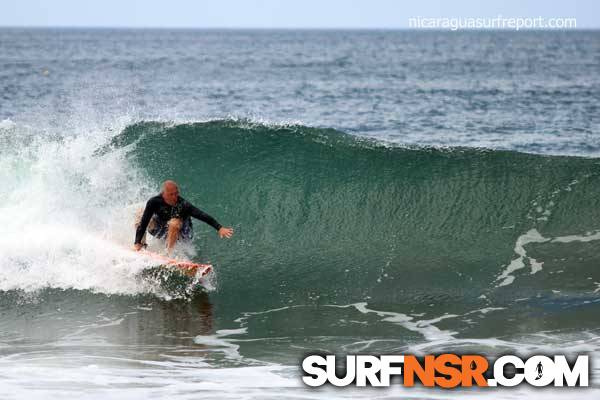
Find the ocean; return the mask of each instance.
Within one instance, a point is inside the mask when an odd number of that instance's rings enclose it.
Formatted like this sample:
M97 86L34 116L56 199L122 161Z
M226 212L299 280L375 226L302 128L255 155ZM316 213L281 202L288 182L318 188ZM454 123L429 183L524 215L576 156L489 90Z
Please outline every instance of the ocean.
M600 31L490 31L222 30L4 28L0 30L0 394L1 399L188 399L473 398L599 398L600 387ZM591 387L535 390L531 388L446 390L396 385L386 389L309 387L302 384L300 362L308 354L435 354L449 352L487 355L586 354L591 356ZM214 264L214 272L199 291L196 282L144 275L149 260L128 249L134 241L134 214L167 178L179 182L182 196L236 232L231 239L219 239L212 228L196 220L194 241L178 247L176 255Z

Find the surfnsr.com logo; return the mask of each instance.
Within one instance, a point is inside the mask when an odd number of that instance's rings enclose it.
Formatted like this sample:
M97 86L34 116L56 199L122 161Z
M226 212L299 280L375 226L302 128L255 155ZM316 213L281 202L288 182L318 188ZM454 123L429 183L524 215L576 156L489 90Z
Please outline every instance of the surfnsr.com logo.
M404 386L410 387L418 383L426 387L435 387L448 388L476 386L481 387L512 387L525 382L534 387L552 386L585 387L589 385L589 360L587 355L580 355L571 363L562 355L547 356L543 355L535 355L525 359L512 355L505 355L496 359L492 364L482 355L459 355L447 353L438 355L429 355L419 358L413 355L346 355L345 371L338 369L336 355L309 355L302 360L303 380L306 385L316 387L329 383L335 386L380 387L390 386L392 378L400 380Z

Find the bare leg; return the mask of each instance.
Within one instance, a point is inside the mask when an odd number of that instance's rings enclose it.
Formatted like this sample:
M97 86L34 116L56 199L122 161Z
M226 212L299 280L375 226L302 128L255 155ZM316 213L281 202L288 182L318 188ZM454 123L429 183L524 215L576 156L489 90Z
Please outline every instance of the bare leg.
M179 233L183 224L181 219L177 218L173 218L168 221L168 231L166 241L167 250L167 254L170 255L175 244L179 236Z

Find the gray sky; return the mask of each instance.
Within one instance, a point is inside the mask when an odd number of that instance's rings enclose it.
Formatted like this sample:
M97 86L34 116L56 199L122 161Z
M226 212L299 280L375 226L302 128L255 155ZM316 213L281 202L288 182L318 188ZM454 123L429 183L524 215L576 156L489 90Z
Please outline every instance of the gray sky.
M239 27L262 28L407 28L409 17L497 17L537 17L552 18L577 17L577 28L600 28L600 1L594 0L504 0L500 1L468 0L447 1L439 0L290 0L101 0L94 1L78 0L0 0L0 26L74 26L97 27L159 27L232 28Z

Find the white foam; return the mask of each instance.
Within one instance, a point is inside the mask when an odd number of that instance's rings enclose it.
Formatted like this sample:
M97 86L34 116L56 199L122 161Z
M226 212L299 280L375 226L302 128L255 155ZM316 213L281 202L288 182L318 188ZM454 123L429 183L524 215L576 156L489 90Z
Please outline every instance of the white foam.
M384 321L400 325L406 329L419 333L428 341L443 340L452 340L455 332L441 330L435 326L433 324L447 318L454 318L458 316L453 314L448 314L429 320L420 320L414 321L414 317L399 312L383 311L379 311L367 308L367 303L362 302L345 305L326 305L329 307L338 307L340 308L353 307L360 312L364 314L373 313L383 318L382 321Z
M223 329L219 330L216 332L217 336L221 337L235 335L241 335L247 333L247 327L242 327L244 328L232 329Z
M545 238L535 229L532 229L519 237L516 242L514 251L519 257L512 260L505 270L500 274L496 280L503 280L496 286L505 286L511 284L515 278L512 273L520 269L525 268L525 260L529 260L531 267L531 274L534 274L542 269L543 263L536 260L534 258L528 257L524 246L531 243L542 243L550 240Z
M125 155L125 148L99 154L97 150L110 141L121 128L97 130L85 126L62 135L39 132L32 136L30 129L3 121L2 126L10 125L12 131L0 130L0 135L8 135L9 148L4 148L0 155L0 195L3 199L0 211L0 290L12 290L35 291L46 287L86 289L108 293L137 293L149 290L148 284L133 278L144 266L144 259L127 249L134 237L133 221L135 208L152 192L151 186L129 162Z
M496 279L496 281L502 280L496 287L506 286L514 282L515 278L512 274L517 270L525 268L525 261L528 262L531 268L531 274L535 274L543 269L544 261L539 261L527 255L525 246L532 243L558 243L587 242L600 240L600 231L592 232L587 232L581 235L570 235L555 237L543 237L536 229L532 229L517 238L514 250L518 257L512 260L509 264Z
M10 119L4 119L0 121L0 129L11 129L15 127L17 125Z
M583 242L588 242L598 240L600 240L600 231L593 233L587 233L583 235L570 235L553 238L551 241L554 243L560 243Z
M479 313L486 314L494 311L498 311L506 309L505 307L488 307L486 308L479 309L468 313L467 314L478 312Z

